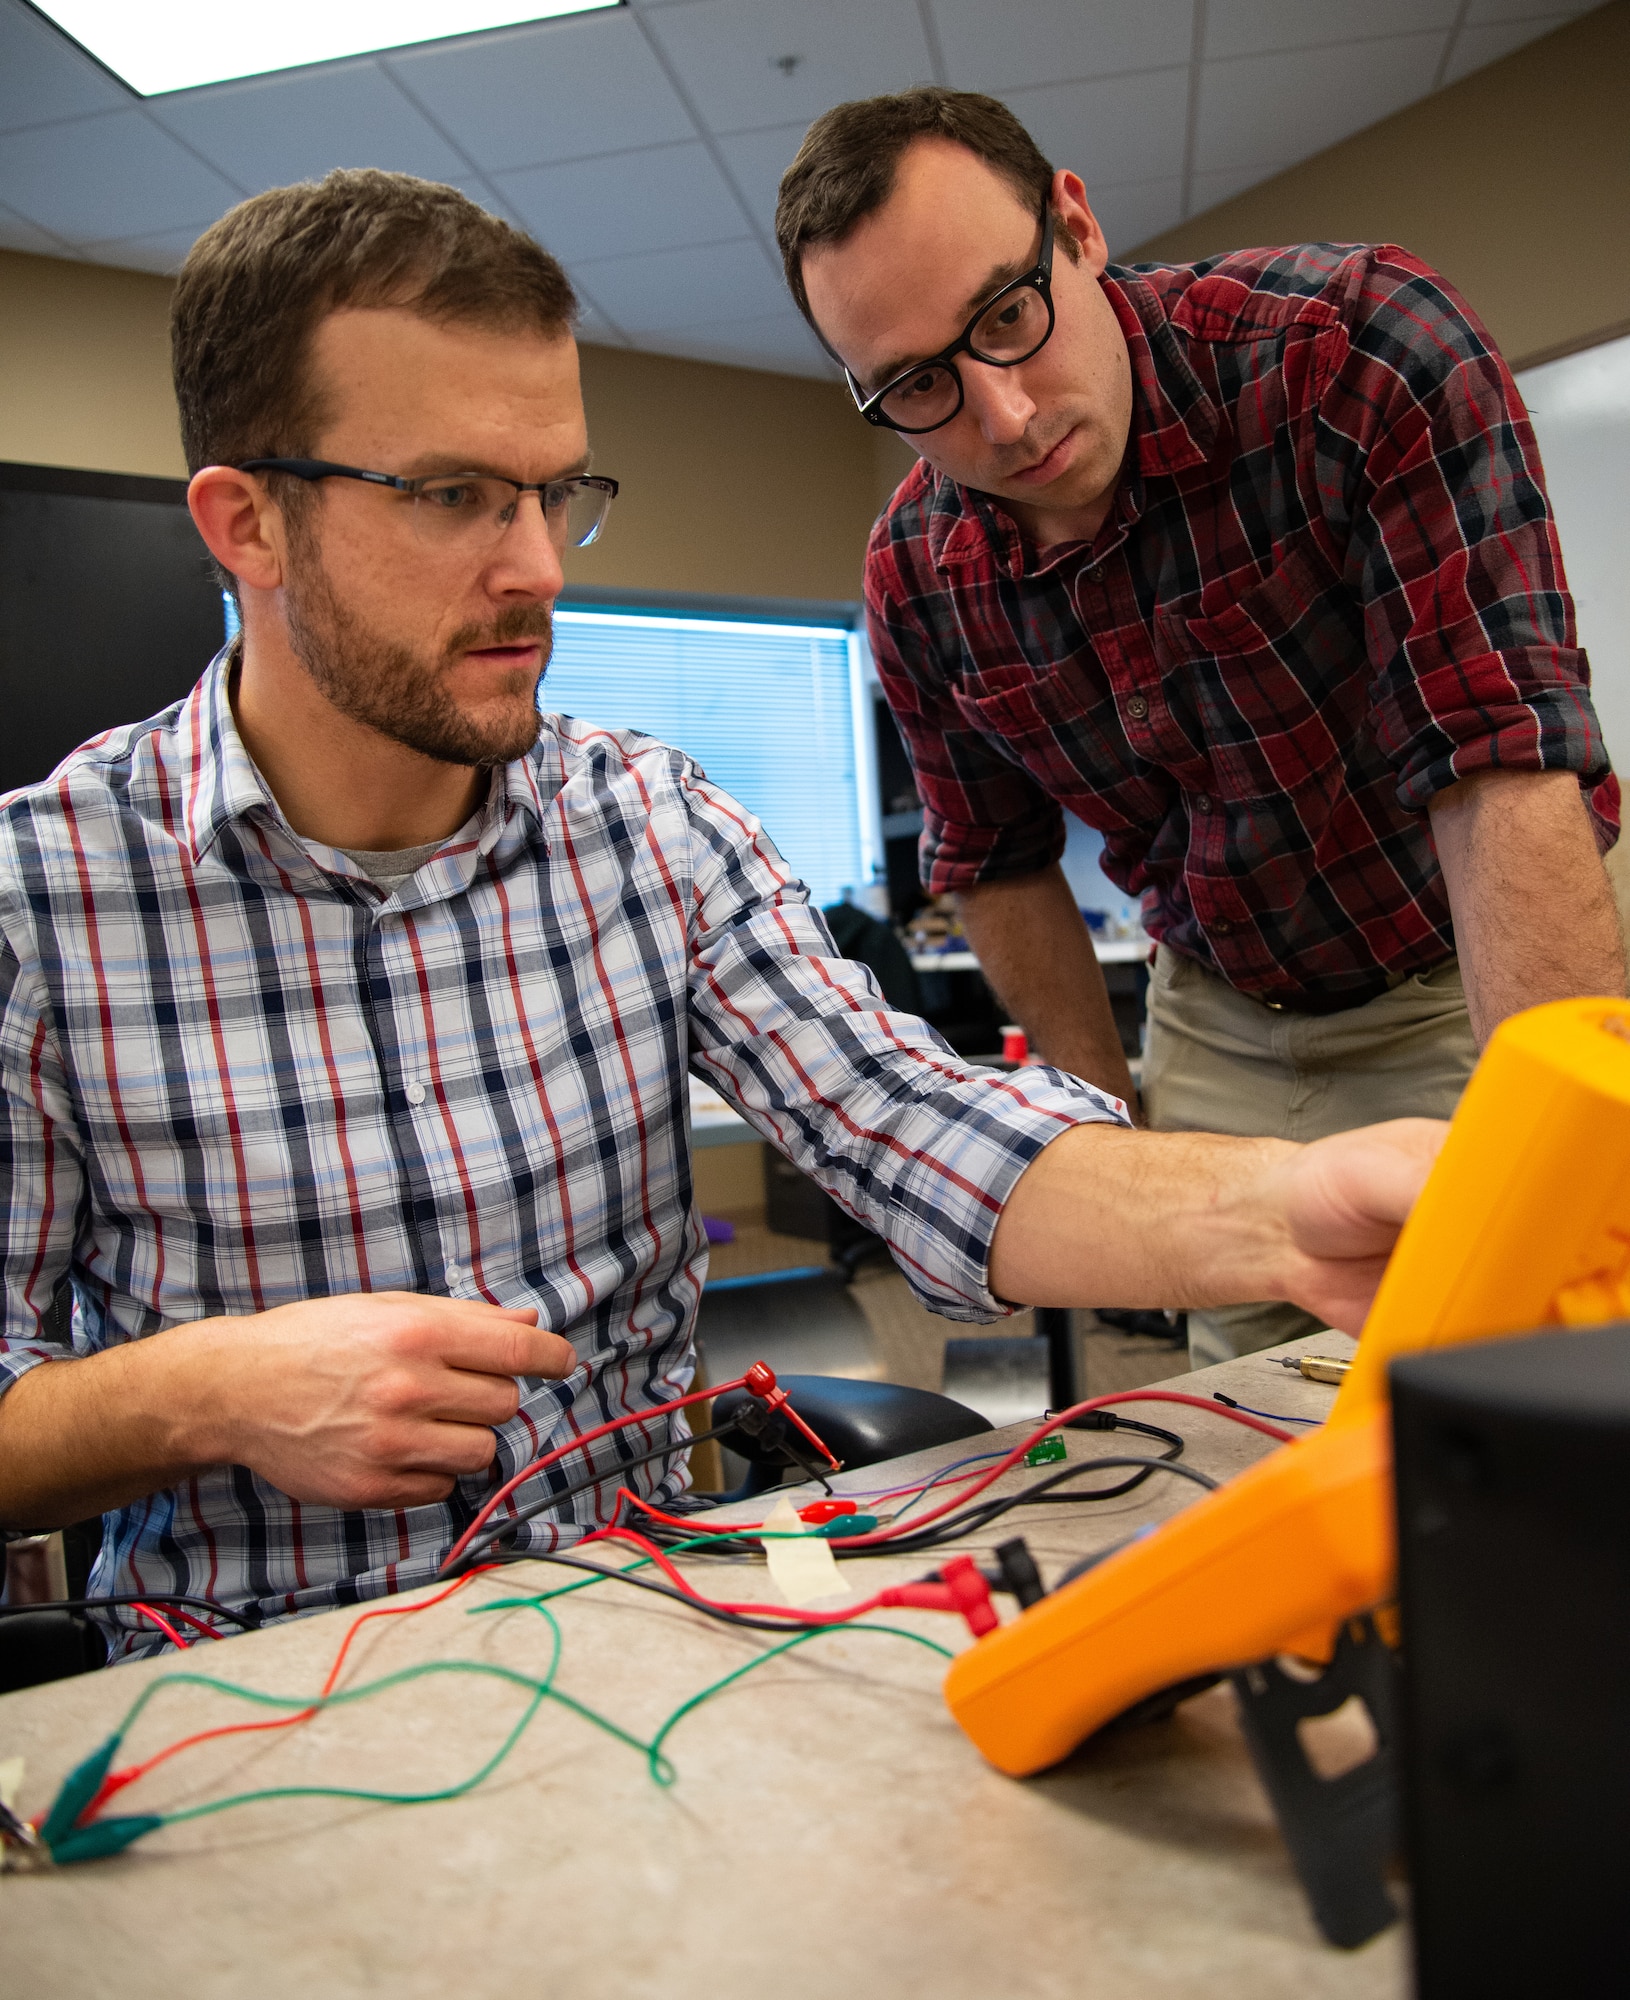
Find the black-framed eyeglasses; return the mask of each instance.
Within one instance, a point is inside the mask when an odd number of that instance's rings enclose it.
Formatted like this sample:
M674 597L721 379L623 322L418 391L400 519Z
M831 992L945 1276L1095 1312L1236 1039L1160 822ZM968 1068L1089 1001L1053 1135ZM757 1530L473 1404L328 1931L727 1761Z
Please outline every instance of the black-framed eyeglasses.
M475 551L496 543L508 527L524 494L536 492L551 538L559 548L587 546L597 540L620 482L605 476L583 474L549 482L527 483L492 474L457 473L408 478L322 460L299 458L260 458L242 462L235 468L247 472L279 472L310 483L334 477L352 479L401 493L411 500L411 527L418 540L437 548Z
M957 339L936 355L914 364L867 397L846 366L845 376L860 414L870 423L908 435L919 435L942 427L961 411L966 391L955 358L963 354L986 365L1006 369L1029 359L1045 345L1054 330L1055 315L1051 284L1054 243L1054 216L1049 199L1044 201L1041 216L1042 238L1037 262L1030 270L1001 287L976 310Z

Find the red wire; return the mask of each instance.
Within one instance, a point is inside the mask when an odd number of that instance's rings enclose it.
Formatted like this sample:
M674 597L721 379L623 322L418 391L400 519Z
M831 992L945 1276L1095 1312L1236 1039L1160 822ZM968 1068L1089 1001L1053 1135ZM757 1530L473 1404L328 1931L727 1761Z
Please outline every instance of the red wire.
M202 1743L241 1734L260 1733L287 1728L310 1720L318 1711L314 1706L291 1715L252 1722L224 1725L193 1733L157 1751L139 1764L108 1774L91 1803L81 1816L81 1824L93 1818L112 1796L177 1754ZM411 1616L440 1604L467 1583L495 1565L473 1568L434 1596L414 1604L376 1606L361 1614L346 1631L321 1690L324 1697L333 1691L353 1641L364 1624L379 1617ZM135 1607L154 1615L146 1605Z
M974 1480L969 1489L922 1515L864 1536L830 1539L834 1549L874 1547L908 1535L965 1504L1015 1465L1033 1445L1089 1411L1131 1401L1160 1401L1186 1405L1287 1443L1297 1440L1279 1426L1197 1396L1163 1390L1135 1390L1090 1399L1056 1415L1023 1440L985 1473L959 1475L954 1483ZM582 1538L579 1547L599 1540L626 1543L651 1560L683 1595L696 1603L737 1615L770 1616L808 1626L842 1624L888 1604L889 1590L835 1612L815 1612L768 1603L715 1600L696 1590L656 1545L618 1522L625 1499L652 1518L691 1534L702 1533L727 1537L751 1534L763 1522L708 1528L695 1520L668 1514L619 1487L611 1524ZM287 1728L308 1720L319 1711L311 1707L288 1717L223 1726L195 1733L163 1748L138 1765L109 1775L81 1819L88 1822L112 1795L185 1749L222 1737ZM744 1378L615 1420L535 1460L489 1500L446 1560L451 1563L512 1490L536 1472L606 1433L746 1384ZM380 1605L361 1614L347 1630L323 1685L324 1696L332 1692L360 1627L375 1618L413 1615L438 1605L494 1564L469 1570L433 1596L412 1605ZM135 1606L181 1648L188 1644L150 1605ZM194 1618L187 1619L202 1630L213 1630Z
M437 1576L443 1576L457 1561L500 1506L520 1486L575 1450L583 1449L601 1437L632 1424L647 1423L678 1409L746 1386L746 1375L731 1382L701 1390L619 1417L586 1432L563 1445L539 1455L523 1467L483 1504L468 1528L462 1534L440 1566Z
M199 1632L216 1641L225 1636L215 1627L179 1606L174 1606L171 1615L193 1627Z
M187 1650L190 1642L182 1636L168 1620L146 1603L138 1603L131 1606L138 1616L146 1616L179 1650Z
M960 1493L906 1522L897 1522L863 1537L831 1538L836 1549L872 1547L918 1533L924 1526L962 1507L1019 1462L1034 1445L1070 1423L1076 1416L1129 1401L1155 1401L1181 1404L1241 1424L1284 1443L1296 1442L1294 1435L1280 1427L1237 1410L1188 1393L1149 1389L1119 1392L1084 1401L1052 1417Z
M585 1537L575 1546L581 1548L589 1542L612 1541L632 1546L659 1568L668 1579L688 1600L726 1613L783 1618L791 1623L816 1626L846 1623L870 1611L891 1606L894 1593L887 1588L850 1607L830 1612L815 1612L771 1602L741 1602L713 1599L698 1591L667 1558L662 1549L630 1529L606 1527Z
M922 1527L964 1506L1022 1459L1034 1445L1084 1413L1130 1401L1156 1401L1182 1404L1248 1427L1281 1442L1296 1442L1293 1434L1276 1425L1188 1393L1149 1389L1119 1392L1083 1401L1052 1417L985 1471L974 1474L966 1489L909 1521L893 1523L863 1536L829 1537L834 1550L872 1548L917 1533ZM630 1492L630 1503L655 1520L686 1531L728 1537L749 1534L764 1523L709 1527L687 1518L668 1515Z

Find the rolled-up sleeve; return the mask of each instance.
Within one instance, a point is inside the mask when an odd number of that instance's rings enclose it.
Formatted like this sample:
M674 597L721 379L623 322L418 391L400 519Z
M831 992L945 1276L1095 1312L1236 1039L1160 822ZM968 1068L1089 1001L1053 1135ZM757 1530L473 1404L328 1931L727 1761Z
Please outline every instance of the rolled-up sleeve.
M686 781L697 853L690 989L693 1065L763 1136L885 1240L916 1294L934 1311L953 1320L990 1320L1014 1310L988 1289L990 1246L1005 1202L1022 1173L1051 1141L1080 1123L1129 1123L1121 1102L1059 1071L1037 1064L1006 1074L963 1063L924 1021L889 1009L867 969L839 957L825 926L754 820L696 774Z
M7 940L0 936L0 1210L5 1226L3 1316L0 1320L0 1393L41 1362L69 1358L71 1348L45 1335L45 1320L70 1263L83 1182L83 1162L73 1121L72 1107L43 1005L42 988Z
M1444 788L1482 771L1570 771L1577 773L1604 846L1618 830L1618 793L1589 691L1589 664L1577 643L1573 608L1534 434L1509 371L1470 308L1419 261L1389 247L1356 264L1345 351L1319 404L1333 483L1344 491L1354 524L1349 556L1363 605L1378 737L1396 772L1399 803L1419 812Z

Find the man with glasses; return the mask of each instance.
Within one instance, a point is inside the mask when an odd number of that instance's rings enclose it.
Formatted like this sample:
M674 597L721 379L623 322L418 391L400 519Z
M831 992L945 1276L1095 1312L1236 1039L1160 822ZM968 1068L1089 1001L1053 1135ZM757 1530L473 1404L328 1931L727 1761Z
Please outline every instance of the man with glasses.
M838 107L812 125L781 186L776 228L793 297L845 374L862 418L903 435L922 455L871 536L865 584L873 651L926 807L921 876L930 892L953 892L981 966L1045 1059L1131 1100L1131 1082L1089 936L1060 865L1065 810L1103 832L1105 872L1142 906L1155 939L1142 1103L1155 1128L1313 1138L1383 1117L1450 1114L1485 1037L1506 1014L1551 997L1624 991L1622 943L1599 852L1616 836L1619 798L1591 703L1534 442L1508 372L1475 319L1434 274L1401 250L1320 246L1242 252L1193 265L1115 268L1078 176L1054 170L1010 111L992 98L928 87ZM1204 1363L1296 1336L1317 1323L1290 1306L1191 1314L1191 1356Z
M687 1070L718 1086L756 1128L887 1240L921 1299L953 1319L994 1319L1018 1301L1288 1296L1356 1325L1441 1134L1421 1120L1313 1148L1139 1135L1108 1095L1038 1065L1004 1076L968 1067L843 960L762 830L680 753L640 735L537 710L565 550L599 532L616 483L590 471L567 279L549 256L452 190L385 173L343 173L243 203L194 246L175 293L174 359L195 522L240 602L243 633L174 709L98 738L0 811L0 1195L6 1214L0 1365L0 1524L41 1528L104 1514L95 1596L196 1593L259 1621L426 1583L495 1488L538 1454L630 1412L648 1414L510 1503L559 1502L514 1527L513 1546L545 1552L606 1519L619 1484L664 1501L683 1484L684 1422L663 1412L687 1387L707 1248L690 1181ZM102 1612L119 1651L158 1644L133 1607ZM61 1288L73 1292L72 1346L48 1331Z

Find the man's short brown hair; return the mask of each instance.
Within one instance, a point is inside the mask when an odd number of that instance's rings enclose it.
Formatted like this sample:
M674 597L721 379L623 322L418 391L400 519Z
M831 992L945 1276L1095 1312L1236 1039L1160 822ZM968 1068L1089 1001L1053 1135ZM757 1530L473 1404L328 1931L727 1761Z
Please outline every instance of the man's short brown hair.
M560 334L571 329L578 303L561 265L529 237L485 211L456 189L394 172L337 169L321 181L269 190L234 207L198 239L181 270L171 314L172 364L188 469L257 457L309 455L327 417L307 366L311 336L326 314L341 308L405 307L432 320Z
M1022 124L1004 104L990 96L926 85L834 107L814 121L780 184L775 228L788 285L801 312L814 325L800 268L805 251L818 244L840 242L889 200L901 156L914 140L935 136L964 146L1005 179L1032 213L1039 213L1055 171Z

